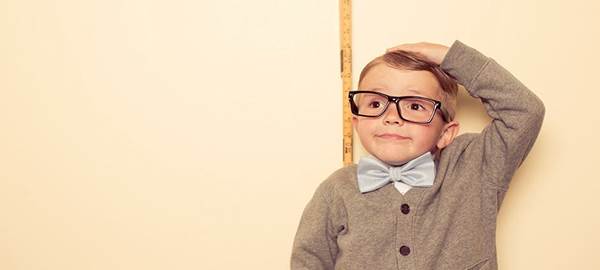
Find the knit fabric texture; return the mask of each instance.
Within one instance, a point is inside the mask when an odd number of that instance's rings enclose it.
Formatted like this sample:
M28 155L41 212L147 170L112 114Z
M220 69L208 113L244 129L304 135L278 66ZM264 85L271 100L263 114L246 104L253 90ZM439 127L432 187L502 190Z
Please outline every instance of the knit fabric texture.
M512 177L531 149L540 131L545 112L543 102L508 71L491 58L457 40L451 46L441 65L442 69L456 78L472 96L480 99L492 121L479 133L465 133L457 136L453 142L444 149L436 163L436 177L432 187L413 187L403 195L391 183L375 191L361 194L357 185L356 164L345 166L334 172L318 186L312 198L305 207L295 236L291 254L291 269L341 269L346 270L429 269L433 270L482 269L497 269L496 236L496 218Z

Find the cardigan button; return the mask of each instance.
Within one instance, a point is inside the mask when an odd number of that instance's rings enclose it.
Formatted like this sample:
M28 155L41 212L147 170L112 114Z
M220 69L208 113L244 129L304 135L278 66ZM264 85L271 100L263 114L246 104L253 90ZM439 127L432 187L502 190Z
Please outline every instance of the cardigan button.
M401 207L401 212L404 214L408 214L410 212L410 208L408 204L402 204Z
M410 248L407 246L401 246L399 250L402 255L405 256L409 255L410 253Z

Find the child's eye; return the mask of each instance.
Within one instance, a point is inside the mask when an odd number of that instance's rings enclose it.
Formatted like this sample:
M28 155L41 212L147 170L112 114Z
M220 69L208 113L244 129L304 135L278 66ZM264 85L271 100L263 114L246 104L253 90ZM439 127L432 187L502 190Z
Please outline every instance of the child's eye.
M381 104L379 101L372 101L374 102L369 103L369 107L372 108L379 108Z
M422 104L415 103L411 103L410 105L410 109L413 110L419 110L420 108L424 109L426 108L421 105Z

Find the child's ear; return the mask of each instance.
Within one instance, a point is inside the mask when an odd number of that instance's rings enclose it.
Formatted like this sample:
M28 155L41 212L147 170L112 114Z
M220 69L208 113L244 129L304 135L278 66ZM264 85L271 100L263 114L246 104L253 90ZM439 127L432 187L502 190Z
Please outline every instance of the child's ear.
M354 115L352 115L352 122L353 126L356 126L358 121L358 118Z
M449 145L454 139L458 133L459 129L459 122L455 121L450 121L452 122L447 123L444 127L440 137L436 145L438 149L442 149Z

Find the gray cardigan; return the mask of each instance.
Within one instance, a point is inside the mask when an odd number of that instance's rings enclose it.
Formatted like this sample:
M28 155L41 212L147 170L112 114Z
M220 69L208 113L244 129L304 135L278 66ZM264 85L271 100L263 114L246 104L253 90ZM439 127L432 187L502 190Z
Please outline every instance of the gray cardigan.
M467 133L457 136L451 144L442 150L440 158L436 162L437 172L433 187L424 188L414 187L403 196L390 184L375 191L363 194L358 191L355 164L338 169L320 184L312 198L305 208L295 236L291 257L291 269L342 269L347 270L424 269L497 269L496 240L495 235L497 214L512 177L532 147L541 127L545 111L542 101L512 75L493 60L457 40L451 46L441 65L442 69L455 77L473 97L480 98L492 120L481 133Z

